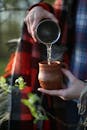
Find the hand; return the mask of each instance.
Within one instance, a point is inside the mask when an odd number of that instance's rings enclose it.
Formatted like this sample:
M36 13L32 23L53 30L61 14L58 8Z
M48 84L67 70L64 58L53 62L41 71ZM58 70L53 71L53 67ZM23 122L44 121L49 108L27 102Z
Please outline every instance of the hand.
M58 23L58 21L54 15L41 7L37 6L37 7L32 8L28 13L24 20L27 26L28 31L32 36L32 37L36 43L37 39L35 37L35 32L34 34L35 30L35 29L39 22L40 21L45 18L49 18L55 22Z
M67 78L68 78L69 82L67 88L62 89L58 90L46 90L42 88L38 88L38 91L51 95L58 96L64 100L78 99L80 96L82 89L84 89L85 86L83 81L80 80L75 77L70 71L66 69L62 69L62 71Z

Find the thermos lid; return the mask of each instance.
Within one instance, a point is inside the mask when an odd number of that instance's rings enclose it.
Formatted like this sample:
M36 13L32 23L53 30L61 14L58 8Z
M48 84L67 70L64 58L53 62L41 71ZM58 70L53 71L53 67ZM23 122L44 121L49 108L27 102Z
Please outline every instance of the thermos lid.
M38 41L45 44L48 43L49 43L53 44L57 42L59 38L61 33L59 25L57 24L53 21L49 19L43 19L45 20L41 20L37 26L35 32L36 30L35 34Z

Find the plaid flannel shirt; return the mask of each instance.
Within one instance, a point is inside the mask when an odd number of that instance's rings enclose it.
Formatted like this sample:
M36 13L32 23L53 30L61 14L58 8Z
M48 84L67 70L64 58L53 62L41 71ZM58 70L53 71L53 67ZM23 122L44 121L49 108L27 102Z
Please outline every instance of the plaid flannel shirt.
M22 31L21 40L17 47L17 51L11 55L9 62L5 70L6 71L5 76L6 77L12 77L13 81L14 82L17 77L22 76L27 84L27 87L17 95L14 90L12 93L11 116L11 120L15 120L20 121L20 123L24 121L28 121L32 122L33 120L33 118L29 110L26 106L21 103L21 99L23 98L27 98L27 94L30 92L34 92L38 93L37 90L38 87L40 87L38 80L38 65L39 61L43 60L42 54L43 56L45 52L46 54L46 49L43 48L43 53L42 51L41 44L35 43L34 42L30 34L28 33L26 24L24 23ZM54 122L53 122L49 119L50 120L44 121L43 125L43 129L45 130L50 129L50 130L54 129ZM35 6L41 6L51 12L52 13L56 14L55 13L53 9L50 5L46 3L40 2L40 3L33 6L28 10L30 10ZM51 97L45 95L44 99L47 105L45 105L45 107L50 113L50 111L52 112L53 111L51 103ZM62 27L62 30L66 30L66 28L67 26L63 23L64 21L64 19L61 18L62 13L60 12L62 11L58 10L59 15L57 15L60 20L61 21L63 21L63 22L60 22ZM64 32L61 34L64 37L59 40L64 44L65 42L65 40L62 40L66 37ZM32 125L30 126L29 124L29 128L33 130L33 129L35 130L36 128L34 124L34 126ZM59 126L55 126L55 129L59 128ZM21 129L25 130L24 129L23 126ZM58 123L55 120L56 124Z
M40 88L37 77L38 73L38 63L41 59L41 49L40 44L34 44L34 42L30 34L28 33L27 28L25 23L24 22L23 28L20 45L19 43L18 47L18 51L14 54L13 53L8 64L6 68L6 74L5 76L7 77L12 74L12 69L14 65L14 71L13 76L14 74L14 79L20 75L24 77L25 81L27 84L27 90L26 90L19 95L16 100L16 97L13 92L12 99L12 119L15 120L33 120L33 118L28 108L26 108L22 103L21 105L20 99L25 97L27 98L26 94L33 91L36 91L39 86ZM76 40L73 40L73 38L69 39L68 43L67 41L67 34L70 35L67 31L68 27L68 24L66 18L65 12L63 11L58 7L59 8L55 8L55 12L48 4L44 3L40 3L34 6L41 6L51 12L55 14L55 15L58 19L61 27L61 32L62 32L60 40L61 44L64 44L69 43L67 45L71 44L69 47L69 49L71 50L67 51L69 55L65 54L64 57L64 61L66 61L70 66L71 71L78 77L81 79L86 79L87 77L87 71L85 68L87 64L87 60L86 55L87 52L86 37L87 30L86 29L87 24L86 21L86 10L87 1L85 0L80 1L80 5L79 3L76 19L76 30L75 30ZM48 121L44 123L48 125L44 125L44 130L51 129L52 129L50 122L51 121ZM48 103L49 108L51 108L51 102ZM16 59L15 66L14 63L14 59ZM72 34L72 30L70 28L68 31L71 31ZM67 58L70 57L71 59L71 60ZM60 126L56 127L59 129ZM59 0L60 2L61 5L61 0ZM48 100L49 100L48 96L47 99ZM72 51L72 55L71 53ZM82 68L79 68L80 67Z
M82 80L86 80L87 78L87 68L86 70L87 62L87 20L86 22L87 18L87 0L80 0L78 1L79 3L77 7L77 12L75 24L76 28L75 29L75 38L74 42L76 43L73 43L73 48L71 62L71 70L75 76Z

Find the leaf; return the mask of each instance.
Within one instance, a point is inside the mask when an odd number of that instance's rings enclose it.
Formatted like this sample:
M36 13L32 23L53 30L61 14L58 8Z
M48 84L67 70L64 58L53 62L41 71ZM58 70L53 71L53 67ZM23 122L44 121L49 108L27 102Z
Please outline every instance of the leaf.
M2 76L0 78L0 84L2 84L6 83L6 79Z
M29 93L28 95L28 99L23 99L21 100L23 104L27 106L29 109L33 117L35 118L34 123L36 123L40 120L47 120L48 118L46 115L46 113L44 109L40 104L40 98L37 94ZM37 102L37 106L36 104Z
M38 95L36 94L30 93L28 94L29 102L33 104L37 102L40 102L40 99Z
M15 80L15 86L18 86L20 90L24 89L24 88L26 84L24 81L23 77L20 76L19 78Z

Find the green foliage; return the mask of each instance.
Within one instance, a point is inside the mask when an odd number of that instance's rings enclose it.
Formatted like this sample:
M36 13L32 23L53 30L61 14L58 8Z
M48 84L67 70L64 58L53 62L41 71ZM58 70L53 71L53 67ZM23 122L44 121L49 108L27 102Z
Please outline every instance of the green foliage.
M36 123L40 120L47 120L48 119L46 115L46 113L44 109L41 105L41 101L40 97L36 94L32 93L30 93L26 96L28 96L28 99L21 99L21 101L24 105L28 107L31 113L34 118L34 123ZM15 80L15 82L14 86L11 86L9 85L4 77L1 77L0 80L0 89L1 89L8 94L9 93L11 93L11 89L17 87L18 87L20 91L26 87L26 83L25 83L23 78L21 77L19 77L19 78Z
M26 86L25 87L26 83L25 84L24 79L20 76L17 80L16 78L14 86L9 85L7 82L6 77L5 79L2 75L0 78L0 89L4 90L4 92L9 93L11 93L11 90L15 88L16 87L20 88L18 89L20 90L24 89Z
M47 3L51 4L56 0L44 0L44 2L48 2Z
M1 77L0 80L0 89L4 90L6 93L10 93L11 91L11 86L6 83L6 79L3 77Z
M46 115L46 113L44 109L40 104L41 101L38 95L36 94L31 93L29 94L28 95L28 99L22 99L22 103L28 107L31 112L32 116L36 119L34 119L34 123L36 123L40 120L47 120L48 118Z
M8 61L8 59L4 57L3 56L3 60L0 56L0 76L4 74L4 72L6 65Z
M10 92L10 84L9 86L6 82L6 79L3 77L1 77L0 80L0 126L2 122L6 120L9 120L9 115L10 115L8 111L8 107L9 101L8 96Z
M21 77L19 77L19 78L15 80L15 86L18 86L20 90L24 89L24 88L26 84L24 81L25 80Z

